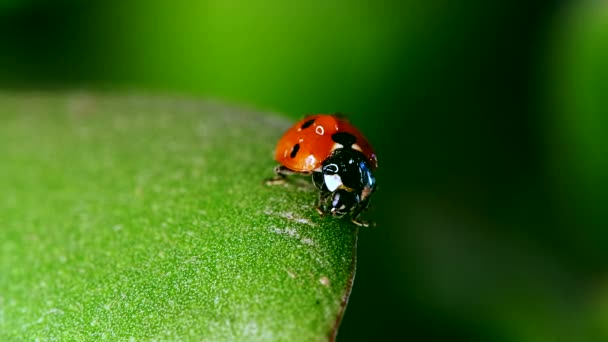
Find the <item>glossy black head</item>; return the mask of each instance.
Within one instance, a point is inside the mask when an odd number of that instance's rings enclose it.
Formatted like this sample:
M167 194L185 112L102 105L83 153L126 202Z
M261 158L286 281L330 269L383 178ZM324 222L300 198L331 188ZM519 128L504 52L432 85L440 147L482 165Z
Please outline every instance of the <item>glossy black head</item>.
M322 166L322 172L324 180L324 184L331 193L338 188L348 188L360 192L366 188L373 188L375 185L375 179L367 162L366 158L361 152L350 149L342 148L334 151L324 162Z
M320 190L320 209L324 212L340 218L348 213L354 218L366 207L369 201L369 197L373 191L375 186L375 179L368 165L366 157L361 152L347 148L336 149L324 162L321 171L313 174L313 180L315 184Z

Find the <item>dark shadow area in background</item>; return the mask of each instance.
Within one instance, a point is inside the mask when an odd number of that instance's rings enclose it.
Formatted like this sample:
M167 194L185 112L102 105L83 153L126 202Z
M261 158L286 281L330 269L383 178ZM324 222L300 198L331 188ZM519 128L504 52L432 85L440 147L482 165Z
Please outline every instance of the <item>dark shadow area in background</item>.
M597 242L573 240L573 227L581 226L556 197L546 173L547 162L545 132L551 113L544 112L541 87L546 70L549 28L563 3L556 1L541 1L532 3L481 4L457 11L421 46L433 50L417 73L395 74L403 83L386 97L391 115L385 114L378 125L380 171L379 194L375 200L378 229L361 231L357 280L339 337L346 341L381 339L439 341L504 341L522 340L512 331L526 326L507 315L495 314L501 310L525 311L528 306L530 315L519 317L540 330L551 329L559 336L565 327L543 327L545 318L534 317L539 302L552 301L559 309L546 305L558 317L568 304L559 303L579 300L595 276L605 269L606 255L602 247L606 236ZM472 252L472 260L459 264L447 255L441 259L443 265L428 265L427 256L418 254L428 240L442 240L442 236L419 236L435 222L445 225L433 231L440 235L480 235L466 238L488 240L488 244L496 244L498 250L489 249ZM436 298L428 274L433 272L446 274L444 286L469 286L453 292L454 298ZM545 292L546 298L526 301L513 293ZM487 265L469 274L459 268L476 268L476 263ZM522 279L498 281L504 271L504 277L518 277ZM458 230L463 225L476 227L472 233L469 229ZM432 242L430 248L444 245ZM530 267L529 260L539 261ZM483 289L484 284L496 287Z
M35 1L17 1L14 5L3 9L0 5L0 62L2 66L0 73L0 86L15 88L52 88L61 87L72 88L82 83L98 82L103 79L106 65L104 40L97 26L97 14L102 13L103 4L93 1Z

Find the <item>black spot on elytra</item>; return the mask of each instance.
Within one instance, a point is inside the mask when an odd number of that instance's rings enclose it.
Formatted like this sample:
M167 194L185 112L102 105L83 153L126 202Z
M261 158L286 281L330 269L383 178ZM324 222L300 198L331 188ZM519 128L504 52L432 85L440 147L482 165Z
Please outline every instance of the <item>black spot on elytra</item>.
M293 148L290 155L291 158L294 158L298 152L300 148L300 145L298 144L296 144Z
M315 119L311 119L307 121L303 124L302 123L301 129L305 129L309 127L314 123Z
M351 147L356 141L356 137L349 133L345 132L337 132L332 135L332 139L333 141L342 145L347 148Z

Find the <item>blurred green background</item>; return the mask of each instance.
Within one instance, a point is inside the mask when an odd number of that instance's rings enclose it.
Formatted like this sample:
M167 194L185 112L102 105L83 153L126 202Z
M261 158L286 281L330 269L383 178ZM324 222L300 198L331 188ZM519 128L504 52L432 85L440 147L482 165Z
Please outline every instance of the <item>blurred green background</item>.
M604 1L466 2L408 0L351 1L207 0L162 1L74 0L0 0L0 86L4 89L78 89L146 92L218 98L299 118L308 113L344 112L363 130L378 152L380 167L377 175L380 188L371 214L379 227L361 231L357 280L338 338L343 340L508 341L608 341L608 6Z

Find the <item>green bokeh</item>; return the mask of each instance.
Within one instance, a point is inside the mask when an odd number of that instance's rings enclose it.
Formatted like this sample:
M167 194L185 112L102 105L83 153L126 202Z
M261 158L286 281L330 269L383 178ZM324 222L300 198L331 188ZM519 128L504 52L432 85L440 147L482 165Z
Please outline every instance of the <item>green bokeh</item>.
M556 133L552 135L555 176L560 184L561 195L572 198L576 210L587 225L596 229L588 235L604 247L608 241L608 232L605 225L608 220L608 137L608 52L608 6L599 3L573 7L572 13L563 20L564 24L556 36L560 41L555 52L555 83L552 88L554 97L550 99L556 114Z

